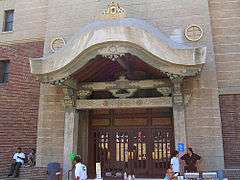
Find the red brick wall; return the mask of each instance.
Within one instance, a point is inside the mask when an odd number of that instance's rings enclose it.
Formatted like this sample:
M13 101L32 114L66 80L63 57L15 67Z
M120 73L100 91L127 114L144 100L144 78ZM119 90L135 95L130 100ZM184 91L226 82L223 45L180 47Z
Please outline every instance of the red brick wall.
M220 96L220 103L223 132L224 149L225 167L228 168L240 168L240 94L238 95L224 95Z
M32 42L30 43L24 43L6 46L0 45L0 59L5 59L10 61L9 70L9 79L8 83L4 84L0 84L0 174L8 172L8 166L12 156L17 146L21 146L25 152L29 148L36 148L37 126L38 113L39 99L39 84L31 74L30 71L29 57L41 57L43 53L43 42Z

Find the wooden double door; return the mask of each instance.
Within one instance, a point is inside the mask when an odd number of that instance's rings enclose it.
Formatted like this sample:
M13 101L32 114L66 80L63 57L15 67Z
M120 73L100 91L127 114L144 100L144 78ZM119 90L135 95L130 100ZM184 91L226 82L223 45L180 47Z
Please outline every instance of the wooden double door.
M169 168L171 152L174 148L172 117L171 109L165 108L167 109L138 109L116 110L95 111L91 113L90 129L89 134L89 173L90 177L95 177L95 166L96 162L101 162L102 176L106 179L121 178L125 172L128 174L133 174L137 177L152 178L163 177L168 166Z

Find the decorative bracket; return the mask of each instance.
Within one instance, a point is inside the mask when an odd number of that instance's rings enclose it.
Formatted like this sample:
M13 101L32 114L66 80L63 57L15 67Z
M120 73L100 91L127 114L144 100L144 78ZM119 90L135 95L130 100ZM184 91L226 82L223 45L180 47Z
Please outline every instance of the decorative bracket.
M98 53L104 57L109 59L113 61L115 61L119 58L123 56L127 53L127 48L123 47L124 46L115 45L112 45L108 46L105 48L98 50Z
M169 87L160 87L156 89L158 90L157 91L163 95L165 97L169 96L172 92L171 88Z
M113 90L108 90L114 95L112 96L117 97L121 99L130 97L134 95L134 93L138 90L136 89L122 89L116 90L118 89L111 89Z
M79 99L85 99L92 94L92 91L88 90L78 90L77 95Z
M78 97L80 99L85 99L94 91L107 91L111 92L113 96L121 99L126 98L133 96L135 92L139 89L157 89L162 95L166 97L170 95L171 95L172 91L171 84L168 80L148 80L132 81L127 79L126 76L122 75L116 81L112 82L95 82L85 83L79 84Z

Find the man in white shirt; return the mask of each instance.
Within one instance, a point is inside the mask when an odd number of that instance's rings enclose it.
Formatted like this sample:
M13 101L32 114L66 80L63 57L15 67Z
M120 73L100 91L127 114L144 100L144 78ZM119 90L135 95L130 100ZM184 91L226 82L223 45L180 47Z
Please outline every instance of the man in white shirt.
M178 155L179 155L178 151L175 150L172 155L171 162L171 167L174 173L174 176L178 176L180 172L180 164Z
M22 151L20 147L19 148L18 146L17 151L14 155L13 158L13 160L10 171L8 175L8 176L12 176L14 173L14 177L18 177L19 175L19 170L22 164L23 165L24 164L25 156L25 155Z
M83 164L81 162L81 158L80 156L76 156L75 159L75 160L77 164L75 166L75 176L76 180L87 180L87 167Z

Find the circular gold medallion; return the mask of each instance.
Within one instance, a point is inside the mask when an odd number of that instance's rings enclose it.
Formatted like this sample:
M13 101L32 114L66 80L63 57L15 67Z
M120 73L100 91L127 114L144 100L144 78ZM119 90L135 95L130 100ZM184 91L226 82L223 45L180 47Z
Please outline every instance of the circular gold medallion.
M64 39L60 37L61 38L56 38L52 40L51 45L52 46L50 46L52 51L55 52L57 50L62 48L65 44L65 40Z
M203 34L203 31L201 27L197 25L194 24L189 26L185 29L185 35L186 39L188 39L190 41L198 41L202 38Z

